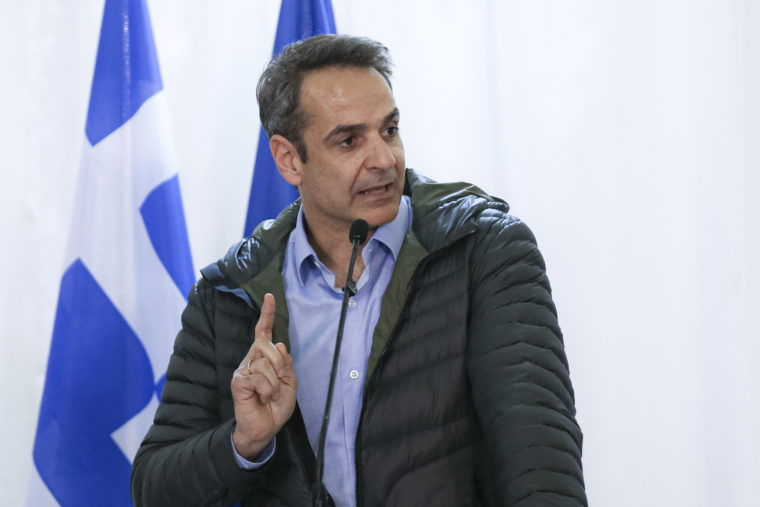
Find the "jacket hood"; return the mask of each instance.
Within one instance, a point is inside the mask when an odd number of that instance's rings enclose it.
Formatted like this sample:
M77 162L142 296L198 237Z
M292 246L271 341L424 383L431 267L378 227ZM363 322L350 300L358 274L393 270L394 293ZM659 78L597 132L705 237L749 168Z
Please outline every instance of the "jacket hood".
M475 219L483 209L497 207L506 212L510 209L505 201L491 196L474 185L466 183L438 183L408 168L405 175L404 194L410 196L413 210L413 230L426 250L431 253L450 244L475 231L477 227ZM244 296L244 291L239 287L261 272L286 245L290 233L295 226L301 203L300 197L283 210L275 219L262 222L257 226L252 235L232 246L222 258L200 270L203 277L215 287Z
M506 214L509 210L509 205L501 199L491 196L476 186L465 182L447 183L438 183L408 168L406 172L405 193L411 197L413 212L413 230L425 248L430 252L438 250L477 230L476 218L485 208L498 208Z

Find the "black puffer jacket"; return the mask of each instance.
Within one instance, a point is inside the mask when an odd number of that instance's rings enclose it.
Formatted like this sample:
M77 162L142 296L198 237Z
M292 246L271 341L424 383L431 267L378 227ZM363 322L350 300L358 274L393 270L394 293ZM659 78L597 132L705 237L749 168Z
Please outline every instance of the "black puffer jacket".
M574 401L562 339L542 259L529 228L508 214L507 204L465 184L438 185L408 170L405 191L411 196L414 216L412 230L407 234L383 301L370 355L359 432L356 439L358 506L586 505L581 462L581 433L574 416ZM252 237L233 247L225 258L203 270L203 277L192 290L169 366L162 402L133 464L132 493L136 506L203 505L308 506L315 462L298 409L277 436L276 456L262 469L250 472L237 468L229 439L234 422L230 386L231 375L250 346L264 293L272 292L278 301L285 301L281 276L284 248L299 209L296 201L273 222L260 226ZM287 342L288 317L286 304L277 304L274 340Z

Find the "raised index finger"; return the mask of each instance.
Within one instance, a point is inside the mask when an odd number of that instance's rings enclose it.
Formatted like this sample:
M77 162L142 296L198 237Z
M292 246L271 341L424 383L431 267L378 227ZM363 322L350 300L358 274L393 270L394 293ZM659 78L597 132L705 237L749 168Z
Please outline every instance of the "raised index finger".
M275 300L272 294L267 293L262 304L259 320L256 325L255 330L254 341L249 352L243 361L254 360L263 357L267 358L276 372L280 373L285 366L285 362L280 350L275 347L272 341L272 329L274 321L275 305Z
M275 307L275 301L274 296L270 293L266 293L262 305L259 319L255 327L254 341L259 342L264 344L272 342L272 329L274 321Z

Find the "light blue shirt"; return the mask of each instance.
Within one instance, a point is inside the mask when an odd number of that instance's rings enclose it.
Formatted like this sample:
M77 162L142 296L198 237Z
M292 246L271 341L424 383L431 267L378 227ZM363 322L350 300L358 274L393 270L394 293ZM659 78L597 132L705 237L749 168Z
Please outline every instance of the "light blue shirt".
M325 447L324 483L338 507L355 505L356 476L354 447L362 404L363 388L374 329L379 316L382 297L390 280L396 259L411 222L411 205L405 196L401 201L398 214L393 221L377 229L362 251L365 267L357 282L357 293L349 302ZM286 251L283 273L289 316L289 336L295 371L298 382L297 398L312 449L316 452L324 410L343 294L341 289L335 288L335 276L317 257L306 236L303 213L300 212L296 226L290 236ZM346 234L345 249L352 248ZM338 285L345 285L343 278Z
M391 277L397 256L412 221L412 206L405 195L400 202L398 214L392 222L378 228L362 251L365 268L357 282L357 293L349 302L325 447L324 484L338 507L356 506L355 440L362 406L362 396L368 358L371 349L372 337L380 312L381 301ZM297 398L312 449L316 453L325 404L343 294L341 289L335 288L335 276L317 257L307 239L302 210L287 243L282 274L289 315L289 337L295 372L298 382ZM266 460L275 450L269 445L259 456ZM257 465L238 457L238 462L247 469ZM346 234L345 249L352 248ZM341 287L346 280L338 280Z

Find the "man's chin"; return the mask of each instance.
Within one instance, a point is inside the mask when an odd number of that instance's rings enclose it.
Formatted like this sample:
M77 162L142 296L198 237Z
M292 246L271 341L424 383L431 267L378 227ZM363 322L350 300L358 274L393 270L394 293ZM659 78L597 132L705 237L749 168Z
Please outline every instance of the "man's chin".
M367 222L371 231L373 231L380 227L393 221L398 215L400 199L395 202L395 205L390 203L383 207L358 213L356 218L361 218Z

